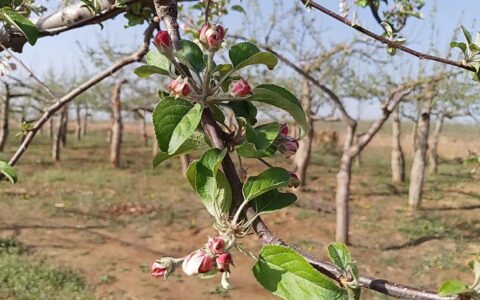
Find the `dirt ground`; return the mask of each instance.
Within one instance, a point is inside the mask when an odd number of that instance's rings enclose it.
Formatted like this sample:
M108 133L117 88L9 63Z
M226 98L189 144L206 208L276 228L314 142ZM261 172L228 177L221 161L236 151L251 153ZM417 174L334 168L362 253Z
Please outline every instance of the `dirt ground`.
M163 256L182 256L199 247L214 232L211 228L211 220L180 173L180 163L175 159L156 170L151 169L151 147L144 147L135 127L129 124L122 154L122 167L116 170L108 165L108 148L104 126L97 126L81 141L75 141L72 133L62 154L62 162L55 164L50 163L48 136L44 132L18 165L20 180L16 185L2 184L0 190L0 237L15 237L26 245L32 255L44 258L55 265L68 266L82 273L97 296L102 299L218 299L223 297L233 299L273 299L271 295L257 283L251 273L253 260L236 253L232 279L234 288L227 293L219 288L220 277L208 280L190 278L178 272L166 281L151 278L149 268L154 259ZM443 280L455 278L471 281L472 276L466 265L468 261L480 255L480 180L470 173L471 167L463 165L457 158L466 156L468 148L473 149L478 145L478 130L449 126L440 144L442 161L438 175L428 177L422 210L413 213L406 207L407 185L391 185L389 175L389 144L388 128L373 140L363 156L363 166L354 170L351 201L351 253L358 262L360 273L435 290ZM335 223L334 208L335 173L339 163L338 153L324 151L317 145L312 160L308 190L299 194L298 205L265 217L272 230L284 239L323 259L327 259L326 246L333 240ZM252 235L245 240L245 247L256 253L261 248L258 239ZM253 161L247 163L251 174L261 170L262 166ZM271 161L286 168L291 164L280 157ZM16 147L12 142L0 159L8 157ZM362 299L386 299L381 295L367 293ZM408 156L410 149L410 137L408 133L403 137Z

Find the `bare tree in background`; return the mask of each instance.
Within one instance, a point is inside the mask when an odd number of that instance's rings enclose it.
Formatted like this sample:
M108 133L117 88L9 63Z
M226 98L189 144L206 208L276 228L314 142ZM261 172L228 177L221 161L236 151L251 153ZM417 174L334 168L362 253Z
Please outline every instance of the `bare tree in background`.
M112 106L112 119L111 136L111 140L110 161L113 166L118 168L120 165L120 157L121 147L123 135L123 130L121 100L121 91L122 87L128 80L122 80L115 86L113 91L111 104Z

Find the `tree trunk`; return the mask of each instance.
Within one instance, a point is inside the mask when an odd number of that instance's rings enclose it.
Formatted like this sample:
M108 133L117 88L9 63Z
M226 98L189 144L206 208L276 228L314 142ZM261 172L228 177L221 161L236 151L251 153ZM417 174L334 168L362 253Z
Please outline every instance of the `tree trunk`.
M123 126L121 112L121 103L120 99L121 91L122 86L128 81L123 80L118 83L114 89L112 97L112 122L113 120L111 131L111 143L110 160L111 164L115 167L119 167L120 163L120 154L122 139L123 130Z
M435 128L433 133L431 145L429 149L429 173L432 174L437 174L438 168L438 148L439 138L442 130L445 117L444 113L440 113L437 120Z
M86 136L87 130L88 119L89 109L88 105L85 105L84 114L82 130L82 135L85 136Z
M393 112L392 129L392 143L391 164L392 178L392 182L397 183L401 183L405 182L405 162L403 150L401 144L401 130L400 109L398 105Z
M81 139L82 134L81 113L81 108L80 104L77 104L76 107L76 120L75 135L77 140L80 141Z
M65 105L63 109L62 108L61 125L61 141L62 147L65 147L67 142L68 124L68 105Z
M191 161L191 159L189 155L187 154L183 155L181 155L180 158L182 170L182 174L186 174L188 167Z
M342 156L340 169L336 177L337 181L336 192L336 241L348 244L349 220L349 200L352 165L353 157L349 153L355 137L356 125L355 123L348 126L344 144L344 147Z
M362 155L360 151L355 157L354 160L356 169L357 168L361 168L363 164ZM358 143L359 139L361 138L362 134L358 134L360 135L356 135L356 137L354 141L355 144Z
M54 135L55 119L55 117L51 117L53 118L50 118L49 123L49 133L50 139L53 139Z
M9 87L6 83L5 86L6 91L5 98L5 99L2 106L0 119L1 117L0 132L0 151L3 152L5 147L9 132L9 122L10 100L10 91Z
M294 165L298 176L301 182L301 186L302 190L306 185L307 181L307 169L310 163L311 152L312 148L312 144L314 133L314 128L313 119L311 114L312 108L312 103L311 90L310 83L304 79L302 83L302 93L301 100L303 108L306 114L306 118L308 126L307 133L304 139L299 141L299 148L295 156Z
M143 145L146 147L148 147L148 141L147 126L146 117L146 113L144 112L141 116L141 134L143 138Z
M53 129L52 150L52 161L56 162L60 161L61 146L62 140L62 128L64 113L65 108L61 109L63 110L55 117L51 119L55 119L52 124Z
M413 161L410 178L408 203L411 208L416 209L420 208L421 204L422 192L423 187L426 163L426 158L428 147L428 139L431 108L432 96L428 96L426 103L422 109L418 120L415 146L414 151Z

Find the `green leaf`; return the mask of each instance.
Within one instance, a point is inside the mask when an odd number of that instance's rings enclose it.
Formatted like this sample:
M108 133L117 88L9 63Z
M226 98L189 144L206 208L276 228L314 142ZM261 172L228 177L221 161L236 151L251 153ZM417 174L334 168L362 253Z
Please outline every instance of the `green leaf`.
M363 7L363 8L368 6L369 0L356 0L355 3L357 5L361 7Z
M199 150L208 146L209 145L204 134L200 133L195 133L181 145L175 153L169 154L165 152L159 151L155 156L153 163L153 167L155 168L159 165L164 161L170 158L184 154L190 153Z
M316 270L301 256L293 250L281 246L273 245L268 245L263 247L258 260L252 270L257 281L265 288L277 296L288 300L311 299L337 300L335 299L347 300L346 292L340 288L330 279Z
M226 150L222 151L218 149L210 149L203 154L200 159L193 162L187 170L187 179L196 192L211 215L218 218L221 213L228 213L232 200L232 193L231 188L227 179L223 173L219 169L221 163L226 154Z
M162 151L171 154L175 153L178 149L193 133L197 127L200 120L202 109L201 105L197 103L194 107L189 101L182 99L176 99L168 97L158 103L153 112L153 123L157 140Z
M146 55L145 60L146 58L146 64L152 66L154 66L163 70L167 75L170 68L170 62L166 56L157 51L149 51Z
M180 40L181 49L177 53L177 55L182 61L184 63L191 69L199 73L205 69L206 65L204 58L204 54L198 45L188 40Z
M266 65L268 69L272 70L278 62L278 58L274 54L270 52L260 52L257 46L249 42L243 42L233 46L229 52L229 57L233 64L235 72L240 69L249 65L262 64Z
M0 18L16 28L21 31L31 45L35 44L39 36L39 32L35 24L26 17L16 12L9 7L4 7L0 9Z
M238 5L234 5L230 8L233 10L246 15L246 11L245 10L242 6Z
M467 284L457 280L448 280L441 285L438 291L439 295L442 296L447 296L461 294L470 291L467 285Z
M216 73L217 72L222 76L223 76L229 72L233 69L233 66L230 64L218 64L220 65L216 65L212 72L212 74Z
M288 171L282 168L276 167L267 170L256 176L252 176L248 178L243 187L243 194L246 201L251 200L271 190L278 188L285 187L289 184L290 180L290 175Z
M249 101L231 101L223 105L232 109L235 114L236 117L240 117L245 119L247 123L251 125L255 125L257 122L256 115L257 117L257 109L254 104Z
M308 128L307 122L305 116L303 109L298 100L294 95L287 90L283 88L273 84L266 84L255 87L252 92L253 96L252 100L255 101L269 104L275 106L284 110L291 114L297 123L301 128L301 137L305 136Z
M134 73L141 78L147 78L154 74L167 75L169 75L168 71L165 70L155 66L149 65L145 65L139 67L134 70Z
M287 207L297 200L296 194L290 193L282 193L275 189L258 196L252 202L255 208L257 213L267 213Z
M344 271L347 271L347 267L351 262L351 257L348 249L345 244L337 242L328 245L328 252L329 256L333 263Z
M3 161L0 161L0 173L4 175L11 183L15 184L17 181L17 174L15 169L7 163Z
M465 56L467 48L467 47L465 43L451 42L450 45L451 48L457 48L461 49L461 50Z
M262 125L254 128L247 123L242 124L246 130L245 138L242 144L237 147L236 150L240 156L251 158L266 157L273 155L276 152L277 148L274 144L274 142L279 134L280 126L277 122ZM239 120L240 124L242 122L240 118Z
M469 31L462 25L460 25L461 29L466 40L468 44L471 44L473 40L472 41L472 37Z

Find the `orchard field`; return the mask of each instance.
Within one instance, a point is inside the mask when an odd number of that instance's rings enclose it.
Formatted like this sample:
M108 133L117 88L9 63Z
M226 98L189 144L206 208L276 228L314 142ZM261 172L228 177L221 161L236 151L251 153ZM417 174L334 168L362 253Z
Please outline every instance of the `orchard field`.
M251 276L251 258L236 256L231 291L224 291L216 281L194 279L178 273L166 282L150 277L150 262L159 256L172 256L193 250L208 235L214 235L209 217L186 182L182 180L179 160L172 160L163 167L155 170L151 167L152 146L144 146L139 134L137 123L127 123L121 165L118 170L105 163L109 153L107 134L108 123L95 123L84 139L78 142L70 131L61 163L53 163L49 160L50 142L46 131L38 137L29 154L19 165L19 175L30 179L2 189L0 193L0 283L0 299L21 299L274 299ZM434 289L443 281L451 278L472 279L466 263L480 254L480 188L477 175L463 163L466 148L475 149L478 128L471 125L447 124L440 145L441 161L437 175L429 177L426 183L423 210L411 211L406 205L407 184L392 184L390 180L390 132L388 123L386 128L372 141L360 167L354 167L352 186L352 226L350 250L354 259L360 262L360 271L381 278L393 278L400 283L414 283L419 286ZM314 144L309 188L299 193L299 199L294 206L266 217L274 232L318 257L326 259L326 248L335 235L334 181L343 133L339 123L317 123L318 131L337 129L341 138L335 149L327 149L320 143ZM258 237L251 235L245 241L245 246L252 251L259 251ZM19 254L6 246L6 241L20 242L23 253ZM407 133L402 140L408 158L411 153L411 137ZM11 140L1 158L10 155L19 140ZM389 299L379 293L366 292L363 299ZM277 155L272 161L287 168L290 162ZM253 173L262 168L261 164L252 163L247 166ZM406 123L405 133L412 129Z

